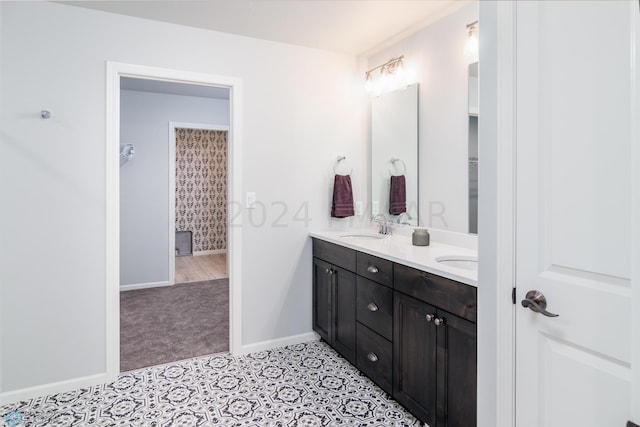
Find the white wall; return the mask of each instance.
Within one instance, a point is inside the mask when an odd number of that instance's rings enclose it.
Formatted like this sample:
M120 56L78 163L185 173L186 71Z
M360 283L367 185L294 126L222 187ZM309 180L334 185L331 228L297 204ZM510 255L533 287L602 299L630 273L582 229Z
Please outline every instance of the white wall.
M404 64L408 72L414 73L419 86L419 189L420 225L460 232L468 232L468 183L467 178L468 100L467 96L468 76L468 61L464 55L464 47L467 35L466 25L478 19L478 4L467 5L401 41L369 57L368 62L370 68L379 65L396 56L404 55ZM441 211L441 205L445 208L442 218L436 214Z
M258 200L266 206L266 220L262 223L259 209L244 214L242 240L242 343L246 345L311 331L311 247L307 229L329 227L330 195L333 162L339 153L348 157L354 170L355 199L366 195L366 176L359 175L366 167L362 83L354 57L317 50L116 15L48 2L1 2L1 15L0 154L3 186L0 260L2 348L0 356L3 392L105 373L105 60L185 70L241 78L243 82L243 138L242 181L246 191L256 191ZM293 220L297 210L307 205L309 224ZM54 112L51 120L39 119L39 110L46 106ZM278 224L273 223L285 206L287 210Z
M169 144L168 125L169 121L229 126L229 101L217 99L126 90L122 90L120 95L121 109L120 135L122 144L131 143L135 145L136 154L134 159L120 166L120 285L168 282L169 226L168 206Z

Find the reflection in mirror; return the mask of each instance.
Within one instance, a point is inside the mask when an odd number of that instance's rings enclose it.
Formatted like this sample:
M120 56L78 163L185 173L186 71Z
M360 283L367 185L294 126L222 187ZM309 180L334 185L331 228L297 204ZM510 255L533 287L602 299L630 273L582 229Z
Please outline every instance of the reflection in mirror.
M403 224L418 226L418 163L417 159L418 141L418 83L372 98L371 111L371 184L372 216L383 214L391 221Z
M468 130L468 164L469 194L469 233L477 234L478 214L478 131L478 62L473 62L468 68Z

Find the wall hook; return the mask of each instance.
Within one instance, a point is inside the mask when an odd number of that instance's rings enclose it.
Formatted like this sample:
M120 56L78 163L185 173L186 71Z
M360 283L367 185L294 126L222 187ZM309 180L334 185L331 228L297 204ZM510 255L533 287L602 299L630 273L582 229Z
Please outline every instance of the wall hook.
M51 117L51 112L50 110L43 109L40 113L42 119L50 119Z

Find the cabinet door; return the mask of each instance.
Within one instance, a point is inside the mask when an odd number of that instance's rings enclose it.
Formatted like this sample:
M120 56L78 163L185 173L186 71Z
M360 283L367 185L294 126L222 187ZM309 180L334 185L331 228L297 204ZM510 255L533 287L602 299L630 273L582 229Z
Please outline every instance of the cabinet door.
M476 325L469 321L445 312L438 311L439 326L437 326L437 365L438 373L437 396L437 427L476 427L476 419L477 349Z
M330 334L331 327L332 285L332 268L330 264L313 257L313 330L319 334L324 341L331 344Z
M434 426L436 407L436 328L432 318L431 322L427 316L436 316L436 309L432 306L400 293L396 292L394 296L393 378L393 397L403 405L421 421Z
M356 361L356 275L352 272L334 266L333 269L333 325L332 344L336 350L340 353L350 362L355 365Z

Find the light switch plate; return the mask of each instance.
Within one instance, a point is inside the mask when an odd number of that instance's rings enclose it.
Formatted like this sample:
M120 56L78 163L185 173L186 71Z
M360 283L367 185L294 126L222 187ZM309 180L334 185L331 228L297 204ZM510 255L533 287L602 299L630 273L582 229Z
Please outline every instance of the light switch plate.
M359 216L363 215L363 205L362 201L356 201L355 204L355 214Z
M374 216L378 214L379 212L379 201L373 201L372 204L372 215Z
M248 209L254 209L255 207L256 197L256 193L254 192L246 192L245 201L245 208Z

